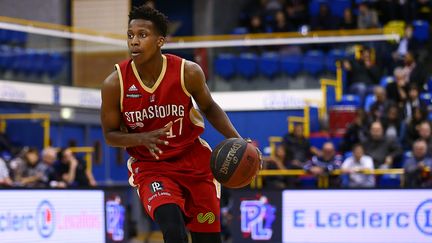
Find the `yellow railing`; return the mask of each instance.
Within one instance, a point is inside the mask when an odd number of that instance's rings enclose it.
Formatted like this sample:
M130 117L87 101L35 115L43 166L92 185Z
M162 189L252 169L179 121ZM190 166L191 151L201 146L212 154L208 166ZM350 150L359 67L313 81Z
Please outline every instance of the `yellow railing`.
M303 108L303 117L297 116L290 116L287 118L288 126L288 132L292 132L294 128L294 124L297 123L301 123L303 124L304 134L305 137L309 137L310 133L310 108L308 104L306 104Z
M84 159L86 162L86 169L90 171L92 171L92 167L93 159L92 155L94 151L94 148L92 147L69 147L70 150L74 153L85 153L85 155Z
M254 180L251 184L251 188L261 189L263 185L263 177L268 176L299 176L310 175L305 171L301 169L297 169L295 170L261 170ZM404 169L377 169L375 170L364 170L360 173L366 174L381 175L389 174L390 175L401 175L401 185L403 182ZM324 188L328 187L328 176L318 176L318 188ZM329 175L339 175L343 174L341 170L335 170Z
M336 78L335 80L329 79L322 79L320 80L323 99L322 105L319 114L321 118L327 113L327 87L330 86L336 87L335 88L336 101L340 101L342 98L343 93L342 74L342 65L340 61L337 61L336 64L337 69L336 70Z
M19 113L15 114L0 114L0 131L5 133L7 124L7 120L42 120L42 126L44 130L43 137L43 145L45 148L49 146L50 130L50 115L45 113Z

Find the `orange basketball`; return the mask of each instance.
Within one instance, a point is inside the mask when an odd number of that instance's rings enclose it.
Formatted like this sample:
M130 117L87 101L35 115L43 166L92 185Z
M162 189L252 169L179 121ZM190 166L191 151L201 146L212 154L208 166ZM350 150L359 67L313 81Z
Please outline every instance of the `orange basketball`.
M220 182L224 186L230 188L240 188L249 184L256 175L260 168L261 162L261 157L255 146L240 138L231 138L223 141L215 147L212 153L210 164L212 172L216 180Z

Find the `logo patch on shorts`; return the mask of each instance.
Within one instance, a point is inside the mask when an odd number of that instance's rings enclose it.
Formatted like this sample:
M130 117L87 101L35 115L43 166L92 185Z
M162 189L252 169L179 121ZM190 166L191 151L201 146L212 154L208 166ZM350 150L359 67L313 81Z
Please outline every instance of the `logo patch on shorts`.
M197 220L199 223L203 223L208 222L206 223L210 224L214 223L215 219L215 216L213 212L208 212L204 214L203 213L199 213L197 216Z
M163 190L163 187L162 182L154 181L156 182L152 182L150 186L150 188L152 192L153 193L157 193L155 192Z

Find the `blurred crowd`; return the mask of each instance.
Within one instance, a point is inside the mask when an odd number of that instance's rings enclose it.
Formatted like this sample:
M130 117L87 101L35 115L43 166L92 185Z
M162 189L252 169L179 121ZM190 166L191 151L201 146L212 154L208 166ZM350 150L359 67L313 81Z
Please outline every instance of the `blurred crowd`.
M290 32L299 31L301 27L307 26L311 30L359 29L377 28L382 26L392 20L401 20L406 22L410 22L414 20L423 20L428 21L432 20L432 6L429 0L414 0L410 1L404 0L400 1L392 0L379 0L347 1L346 8L337 10L337 12L331 10L331 1L291 0L251 0L242 12L240 16L239 25L246 28L248 33ZM315 11L311 5L317 5L317 11Z
M40 188L57 188L80 187L92 187L97 185L92 173L87 167L85 161L78 157L68 148L63 148L59 149L51 147L44 148L41 152L37 148L26 147L18 148L12 145L4 134L0 134L0 151L2 156L0 158L0 187L17 187Z

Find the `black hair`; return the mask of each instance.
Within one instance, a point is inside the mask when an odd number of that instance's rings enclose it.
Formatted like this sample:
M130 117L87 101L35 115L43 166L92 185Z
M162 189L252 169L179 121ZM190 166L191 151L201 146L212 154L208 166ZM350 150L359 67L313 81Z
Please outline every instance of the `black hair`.
M146 5L143 5L139 7L135 7L130 11L129 16L129 23L134 19L141 19L151 21L155 27L159 34L165 37L167 36L168 26L168 20L166 16L162 13L157 10Z

